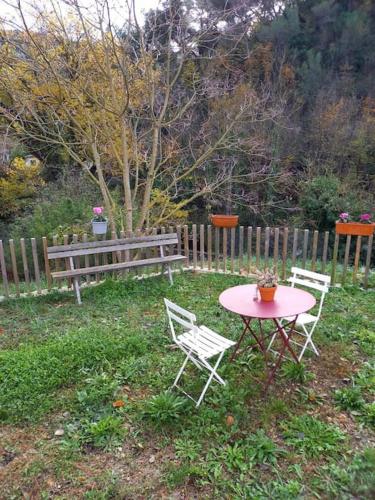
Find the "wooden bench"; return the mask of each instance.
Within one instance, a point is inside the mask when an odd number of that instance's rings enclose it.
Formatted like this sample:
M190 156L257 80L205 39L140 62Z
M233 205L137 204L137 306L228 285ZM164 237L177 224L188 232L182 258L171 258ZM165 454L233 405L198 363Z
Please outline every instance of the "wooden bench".
M170 247L178 243L178 236L176 232L166 234L111 240L78 243L67 245L62 245L47 247L47 272L52 278L57 279L72 278L78 303L81 304L80 289L80 276L106 272L113 272L122 270L147 266L162 265L162 275L167 266L168 276L171 284L173 284L171 269L171 264L184 260L186 257L182 255L168 255L164 252L165 247ZM103 254L111 253L113 262L109 264L82 267L75 265L75 259L84 256ZM139 260L125 260L124 256L129 255L129 251L139 251L158 247L160 255L156 257L142 258ZM62 258L66 263L67 270L51 272L49 266L49 261Z

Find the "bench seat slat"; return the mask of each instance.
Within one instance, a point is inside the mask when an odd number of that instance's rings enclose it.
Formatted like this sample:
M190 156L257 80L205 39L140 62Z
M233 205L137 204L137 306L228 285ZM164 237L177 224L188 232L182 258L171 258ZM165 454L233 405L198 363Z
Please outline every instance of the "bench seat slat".
M120 270L128 268L150 266L158 264L166 264L181 261L187 258L181 255L173 255L171 256L154 258L120 263L110 264L100 266L96 266L77 269L72 270L60 271L51 273L52 277L56 279L60 279L70 277L76 277L81 276L87 274L92 274L104 272L108 272Z
M176 245L178 242L178 238L173 239L166 239L152 240L139 242L119 244L116 240L113 240L111 245L100 247L91 247L86 249L80 248L81 249L72 248L69 250L63 250L50 253L50 249L48 249L48 259L51 260L59 258L63 258L105 253L129 250L155 247L159 246ZM72 247L75 245L70 245L68 246Z
M177 233L170 233L166 234L155 235L145 236L141 236L130 238L123 238L115 240L104 240L88 242L83 242L74 244L66 245L57 245L48 247L48 253L51 254L58 252L65 251L85 249L108 247L111 247L115 245L119 246L119 245L136 243L151 242L155 242L155 246L160 245L160 240L178 240ZM169 244L173 244L170 241Z

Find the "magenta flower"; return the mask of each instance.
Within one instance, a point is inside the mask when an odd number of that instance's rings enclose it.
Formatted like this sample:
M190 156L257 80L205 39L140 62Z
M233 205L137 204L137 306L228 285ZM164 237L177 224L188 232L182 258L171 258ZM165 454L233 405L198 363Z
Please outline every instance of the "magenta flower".
M371 214L367 213L363 214L361 214L360 217L360 222L371 222Z
M349 213L345 212L343 212L339 214L339 219L343 222L348 222L349 218Z
M93 211L95 215L101 215L103 212L103 207L93 207Z

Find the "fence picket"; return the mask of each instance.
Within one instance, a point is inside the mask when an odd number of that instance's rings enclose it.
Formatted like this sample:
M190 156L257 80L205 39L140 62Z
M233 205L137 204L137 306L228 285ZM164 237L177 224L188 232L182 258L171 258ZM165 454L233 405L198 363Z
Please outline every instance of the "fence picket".
M197 267L197 229L196 224L193 224L192 227L193 246L193 268L196 269Z
M39 266L37 250L37 245L36 240L35 238L31 238L32 253L34 268L34 275L38 293L39 295L41 292L40 271Z
M242 226L240 226L239 231L239 260L238 265L239 263L239 269L240 273L242 272L243 268L243 255L244 235L244 227Z
M1 239L0 241L0 264L3 282L4 293L5 297L9 297L9 286L7 274L6 265L5 261L3 243Z
M223 270L226 274L227 268L227 264L226 266L227 260L227 228L223 228Z
M256 265L257 269L259 269L260 263L260 254L261 236L261 227L257 227L256 230Z
M42 238L43 249L44 263L45 269L45 273L47 280L47 288L50 292L52 285L52 280L48 258L48 241L46 237Z
M364 278L363 285L364 283L364 288L367 289L368 287L368 279L370 268L372 251L373 241L373 233L372 235L368 237L368 244L367 251L365 269Z
M327 230L324 235L323 251L322 258L322 272L324 275L325 271L327 262L328 249L329 239L329 233Z
M334 246L332 260L331 280L331 286L335 285L336 281L336 269L338 253L339 243L339 234L335 234Z
M89 255L85 255L84 258L84 264L86 268L90 267L90 260ZM91 282L90 276L88 273L86 276L86 283L88 286ZM88 238L88 237L87 233L84 233L83 236L83 242L87 242Z
M308 246L309 234L309 230L307 229L304 230L303 248L303 252L302 265L303 269L307 268L306 267L307 254Z
M204 269L205 257L204 246L205 242L204 231L204 226L202 223L200 226L200 265L201 269Z
M247 235L247 268L248 274L250 274L252 265L252 238L253 228L250 226L248 226Z
M230 269L231 273L234 273L235 265L235 242L236 230L233 226L233 228L231 228L231 253L230 260L231 258Z
M282 258L282 279L285 280L286 278L286 265L287 257L288 239L289 227L284 227L283 235L283 239Z
M30 290L30 276L28 264L25 242L24 238L21 238L20 241L21 252L24 275L24 278L27 285L29 292Z
M355 252L354 263L352 281L354 285L357 281L357 276L359 265L360 256L361 248L361 236L357 236Z
M189 267L190 263L189 262L189 241L188 226L186 225L184 225L184 252L186 259L186 267Z
M275 228L274 233L274 240L273 259L273 266L278 272L278 265L279 245L279 228Z
M209 272L212 268L212 226L210 225L208 225L207 230L207 247L208 267Z
M13 239L10 239L9 242L10 254L11 258L12 268L13 278L16 290L16 296L18 297L20 296L19 281L18 271L17 266L17 262L15 248Z
M312 271L315 271L316 269L316 265L317 253L318 241L319 233L316 229L313 234L312 253L311 267Z
M99 255L97 254L95 254L94 258L94 262L95 266L98 266L99 264ZM96 283L99 283L100 279L100 274L98 273L96 273L95 276ZM97 235L94 235L95 242L96 241L98 240ZM65 242L64 240L64 244L66 244ZM64 238L65 240L65 237Z
M298 228L295 228L294 231L293 239L292 256L292 267L295 266L296 260L297 251L298 239L298 235L299 231Z
M350 247L351 239L351 235L347 235L345 249L344 260L342 277L341 282L344 286L346 279L347 269L349 258Z
M269 256L270 238L270 229L271 228L267 227L265 229L265 267L268 267Z
M219 228L217 227L215 227L215 265L216 271L219 271L219 262L220 244L220 237Z

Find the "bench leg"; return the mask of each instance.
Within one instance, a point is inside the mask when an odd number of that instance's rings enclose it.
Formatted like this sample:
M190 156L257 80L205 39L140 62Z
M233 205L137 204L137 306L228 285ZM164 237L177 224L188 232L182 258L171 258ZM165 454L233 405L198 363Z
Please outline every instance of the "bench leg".
M171 269L171 268L168 264L168 276L170 284L173 285L173 279Z
M74 287L78 304L80 305L82 304L80 292L80 287L78 278L74 278Z

